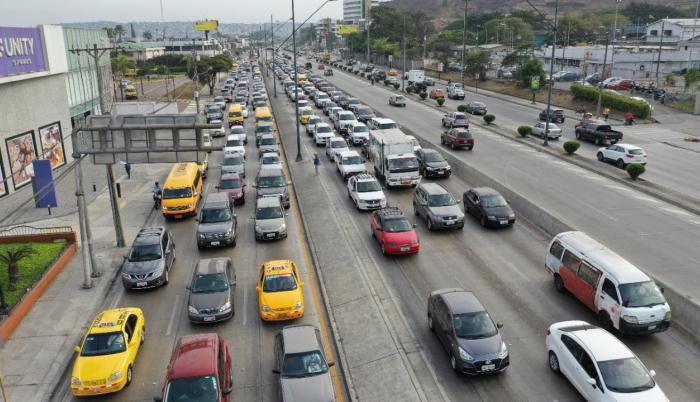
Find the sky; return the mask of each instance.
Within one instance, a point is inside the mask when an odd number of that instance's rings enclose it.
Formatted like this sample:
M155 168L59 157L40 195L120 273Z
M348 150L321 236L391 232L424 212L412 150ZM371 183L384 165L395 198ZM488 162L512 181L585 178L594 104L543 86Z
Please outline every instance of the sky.
M29 27L41 24L54 24L72 22L107 21L124 22L151 21L160 21L160 0L0 0L3 4L0 14L0 26L21 27ZM187 0L162 0L164 21L191 21L203 19L217 19L221 23L255 23L268 22L272 13L274 20L285 20L291 17L291 0L207 0L203 1ZM294 0L296 17L301 22L326 0ZM342 0L331 0L311 19L314 21L325 17L342 18Z

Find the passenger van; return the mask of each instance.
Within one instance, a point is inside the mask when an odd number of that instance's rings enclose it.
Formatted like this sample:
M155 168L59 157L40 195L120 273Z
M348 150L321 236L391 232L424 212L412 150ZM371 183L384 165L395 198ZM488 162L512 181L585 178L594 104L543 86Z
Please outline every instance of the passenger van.
M272 122L273 118L270 110L269 107L258 107L255 111L255 122L257 123L262 121L267 122Z
M632 334L646 334L664 331L669 328L671 321L671 310L663 295L663 288L658 287L653 280L633 264L584 233L575 231L557 234L550 243L546 253L545 266L547 271L553 275L556 289L563 293L566 289L598 315L600 325L606 329L617 328L621 333Z
M161 204L162 212L165 218L173 217L179 219L187 215L195 215L198 203L201 198L201 194L203 186L200 170L196 163L190 162L188 163L178 163L173 166L168 177L163 185L162 200Z
M303 73L297 73L297 84L301 86L302 84L303 86L306 81L306 75Z
M236 103L237 104L232 104L229 108L228 114L228 118L229 126L238 125L244 125L244 118L241 105Z

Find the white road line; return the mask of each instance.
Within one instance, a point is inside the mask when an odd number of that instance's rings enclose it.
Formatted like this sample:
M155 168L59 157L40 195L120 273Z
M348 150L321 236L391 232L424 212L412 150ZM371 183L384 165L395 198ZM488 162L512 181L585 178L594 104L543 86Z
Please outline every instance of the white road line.
M672 207L660 207L660 209L668 212L680 215L687 216L691 216L691 214L690 213L680 209Z
M165 335L169 336L172 334L174 322L177 315L177 313L180 307L179 305L179 301L182 295L178 294L175 297L174 303L172 304L173 308L170 316L167 328Z
M647 202L655 203L656 204L660 203L660 201L656 199L647 196L641 195L633 195L634 198Z
M243 287L243 301L242 318L242 322L244 326L247 322L247 287Z
M121 304L121 301L123 297L124 293L123 289L111 304L110 309L114 309Z

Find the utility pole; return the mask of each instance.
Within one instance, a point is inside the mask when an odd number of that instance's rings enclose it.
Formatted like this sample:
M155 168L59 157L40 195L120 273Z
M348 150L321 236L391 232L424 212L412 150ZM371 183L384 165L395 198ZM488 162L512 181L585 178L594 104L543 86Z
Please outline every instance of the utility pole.
M657 89L659 86L659 73L660 63L662 48L663 39L665 26L665 20L667 19L662 19L662 24L661 28L659 44L658 53L657 63L655 77L655 85Z
M271 13L270 17L271 23L272 36L271 34L272 46L273 67L273 78L274 96L276 99L277 95L276 83L277 79L274 75L275 57L274 36L274 28L273 17Z
M463 25L462 43L461 54L461 63L460 74L462 85L464 85L464 80L465 58L466 40L467 18L468 14L467 13L468 4L468 0L465 0L464 10Z
M404 14L403 19L403 31L402 35L403 39L402 50L403 61L402 72L402 83L401 88L405 93L405 84L406 62L406 19Z
M553 74L555 59L555 51L557 39L558 23L558 12L559 0L556 0L555 7L555 12L553 30L553 36L552 49L550 63L550 69L548 83L548 92L547 109L545 125L544 138L543 145L548 147L548 132L551 119L551 102L553 82Z
M696 5L694 17L692 33L691 37L691 41L695 38L696 28L698 16L698 9L700 6L700 0L697 0ZM689 55L687 69L688 70L692 68L692 63L693 45L689 46Z
M296 161L299 162L302 160L301 149L299 112L298 102L296 90L298 87L298 77L296 37L295 14L294 0L292 0L292 30L293 52L294 83L295 93L294 105L295 111L295 122L296 130L297 148L297 152Z
M371 56L370 49L370 27L371 25L370 20L370 16L371 2L369 2L369 4L366 8L366 15L365 22L367 34L367 62L369 65Z
M197 57L196 44L196 40L194 39L192 40L193 46L193 77L195 88L194 94L195 98L196 106L196 111L198 117L200 115L199 90L199 86L197 66L198 61Z
M570 18L568 22L567 33L566 41L565 43L562 50L562 61L561 66L562 66L560 71L563 71L564 69L565 57L565 53L568 46L570 39L570 34L571 22ZM567 65L568 67L568 62Z
M606 33L606 43L604 55L604 59L602 73L603 77L605 77L605 72L607 65L607 61L608 47L610 40L609 41L610 38L608 33ZM599 117L600 115L601 106L602 102L602 90L603 92L602 86L599 86L598 91L598 97L596 109L596 117Z
M611 76L614 76L614 67L615 53L615 49L617 30L617 24L619 7L622 1L623 0L615 0L616 4L614 21L613 26L612 46L611 53Z

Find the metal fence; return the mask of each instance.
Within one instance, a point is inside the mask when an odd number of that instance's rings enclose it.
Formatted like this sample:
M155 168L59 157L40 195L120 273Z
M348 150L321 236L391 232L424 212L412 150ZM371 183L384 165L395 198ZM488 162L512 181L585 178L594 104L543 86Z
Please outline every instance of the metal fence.
M22 225L9 228L0 228L0 237L28 236L37 235L53 234L72 233L74 228L68 226L51 227L41 228L33 227L31 226Z

